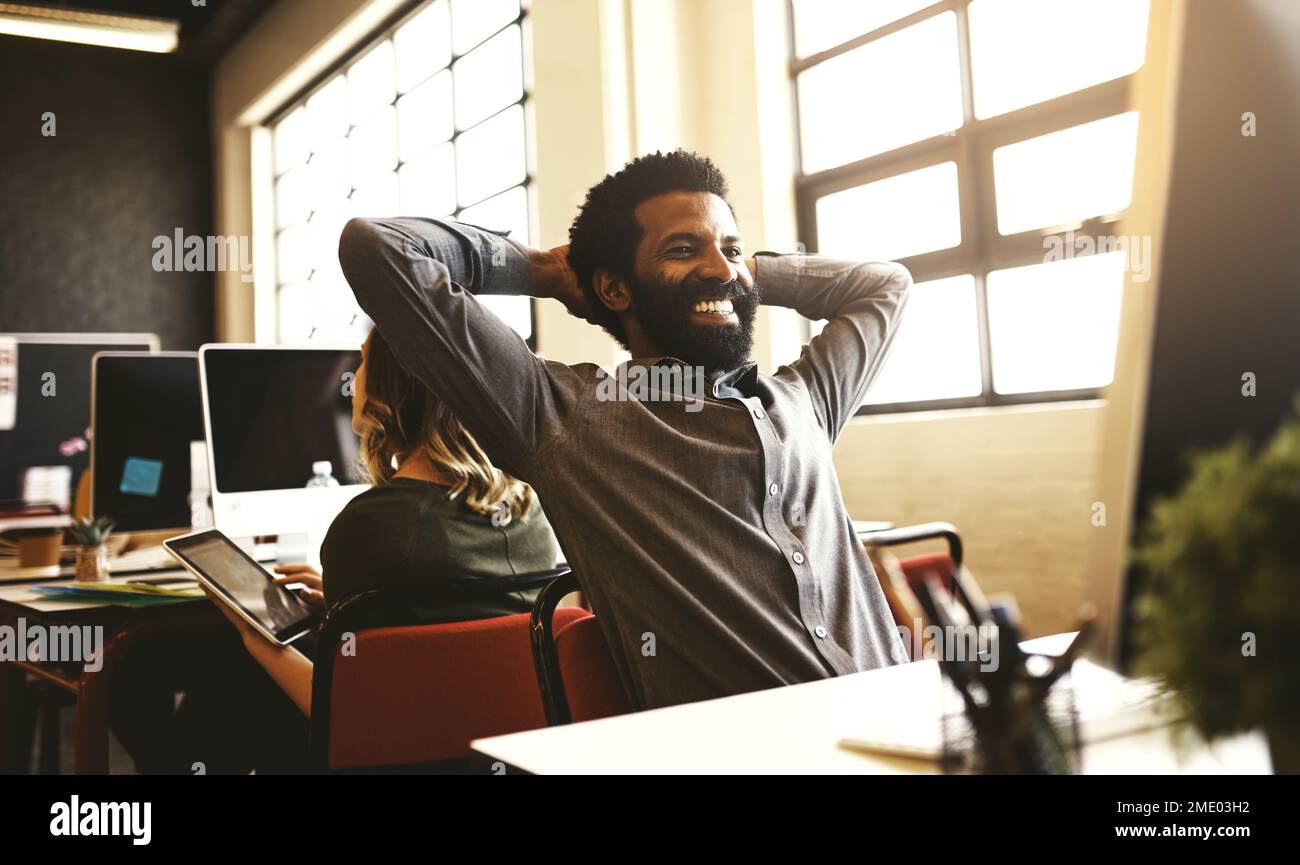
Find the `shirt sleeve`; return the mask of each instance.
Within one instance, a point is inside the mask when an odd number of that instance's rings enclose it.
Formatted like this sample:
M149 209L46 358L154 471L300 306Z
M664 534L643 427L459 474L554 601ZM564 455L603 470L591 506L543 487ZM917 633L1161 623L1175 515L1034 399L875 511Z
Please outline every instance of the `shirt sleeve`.
M498 467L518 477L526 477L532 458L560 434L580 392L576 374L570 367L536 357L517 333L474 297L478 294L528 294L532 282L527 248L505 236L462 223L424 218L352 219L342 231L339 248L340 265L363 311L373 320L404 366L452 410Z
M819 421L833 444L845 425L856 412L883 364L896 334L912 282L909 272L899 264L850 262L814 255L780 255L760 253L756 257L756 279L764 303L792 308L810 320L828 319L826 327L804 347L799 359L777 371L776 376L792 376L804 382Z

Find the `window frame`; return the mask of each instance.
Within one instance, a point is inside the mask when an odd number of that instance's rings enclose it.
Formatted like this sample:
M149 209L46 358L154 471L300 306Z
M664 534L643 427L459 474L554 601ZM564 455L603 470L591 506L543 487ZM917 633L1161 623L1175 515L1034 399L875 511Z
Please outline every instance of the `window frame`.
M1069 231L1075 239L1109 237L1125 211L1105 214L1061 225L1038 228L1003 236L998 231L992 153L999 147L1128 112L1135 72L985 119L975 117L968 7L972 0L939 0L906 16L802 59L797 56L794 0L787 0L788 71L793 113L796 226L808 252L815 253L817 232L816 201L829 194L942 163L954 162L957 170L961 239L959 246L898 259L911 273L916 284L969 273L974 277L980 363L981 393L976 396L861 405L856 415L890 414L938 410L1066 402L1100 399L1105 387L1002 394L994 391L986 282L990 272L1044 262L1046 238L1057 237L1064 246ZM958 129L825 170L805 175L802 164L802 134L799 111L798 74L809 68L949 11L955 13L963 122ZM811 337L810 322L803 320L804 343ZM1142 66L1153 61L1147 54Z
M516 106L522 107L524 119L524 149L525 171L523 180L462 207L458 205L451 218L456 220L466 210L517 187L524 188L530 240L537 232L536 217L534 157L533 84L531 70L531 26L529 2L520 0L518 14L462 52L457 53L453 44L447 65L405 91L396 91L390 106L396 109L398 100L445 70L450 70L457 61L512 26L519 25L521 33L521 67L523 80L519 99L500 107L465 130L457 130L454 121L456 91L452 90L453 133L446 143L454 144L460 137ZM347 71L354 62L387 40L391 40L396 32L439 0L411 0L314 77L308 84L270 113L260 125L273 139L275 127L314 95ZM278 247L279 237L288 227L280 228L276 220L275 185L288 171L280 171L273 165L269 175L272 222L270 236L274 248ZM536 298L528 298L530 335L525 341L530 350L537 352L538 319ZM276 344L280 344L279 294L283 286L276 268L272 270L276 316L275 332ZM393 171L397 174L405 164L399 155ZM350 123L348 135L357 127Z

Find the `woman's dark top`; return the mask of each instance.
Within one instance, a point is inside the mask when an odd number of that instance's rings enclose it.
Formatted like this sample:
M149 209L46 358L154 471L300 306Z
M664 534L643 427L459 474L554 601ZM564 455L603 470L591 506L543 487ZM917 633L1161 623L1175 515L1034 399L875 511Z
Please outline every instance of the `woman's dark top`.
M320 550L326 608L357 591L373 588L416 590L414 596L403 592L399 605L411 619L432 623L470 620L530 611L539 587L521 591L510 577L554 568L560 550L540 504L535 503L525 518L516 516L503 526L495 526L491 517L472 512L460 499L450 500L448 487L417 479L397 478L354 497L333 521Z

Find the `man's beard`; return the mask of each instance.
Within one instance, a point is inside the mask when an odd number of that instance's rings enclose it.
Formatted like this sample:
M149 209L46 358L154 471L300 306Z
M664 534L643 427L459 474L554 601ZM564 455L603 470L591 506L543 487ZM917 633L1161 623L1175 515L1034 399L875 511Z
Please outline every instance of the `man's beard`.
M680 283L633 280L630 312L648 338L667 355L678 358L693 366L703 367L707 374L732 370L748 362L752 350L753 326L761 299L757 284L749 288L739 281L724 284L687 281ZM736 324L697 324L692 319L694 304L705 298L730 299L738 320Z

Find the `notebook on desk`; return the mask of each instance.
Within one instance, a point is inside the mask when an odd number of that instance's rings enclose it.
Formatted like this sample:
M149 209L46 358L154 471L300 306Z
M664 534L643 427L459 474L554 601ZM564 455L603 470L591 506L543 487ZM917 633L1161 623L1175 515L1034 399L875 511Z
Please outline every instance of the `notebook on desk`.
M1070 675L1070 688L1055 687L1049 698L1049 711L1066 718L1070 710L1068 703L1072 692L1082 744L1090 744L1172 724L1182 716L1182 705L1177 696L1163 690L1159 682L1152 679L1127 679L1084 658L1074 662ZM970 734L967 723L960 711L960 696L945 679L932 690L933 698L864 720L862 726L840 740L839 747L872 753L934 761L943 758L945 734L950 740ZM943 720L945 710L948 714L946 735ZM948 689L948 697L944 699L940 687Z

